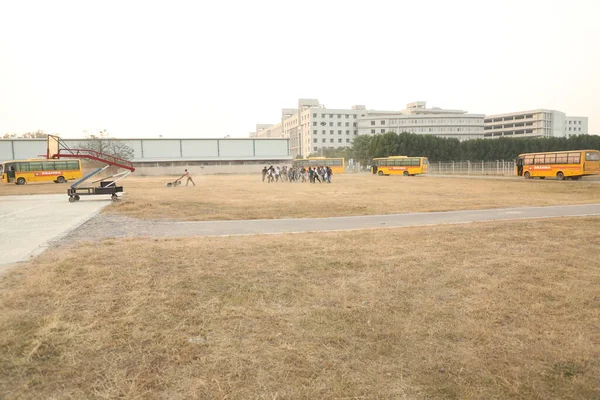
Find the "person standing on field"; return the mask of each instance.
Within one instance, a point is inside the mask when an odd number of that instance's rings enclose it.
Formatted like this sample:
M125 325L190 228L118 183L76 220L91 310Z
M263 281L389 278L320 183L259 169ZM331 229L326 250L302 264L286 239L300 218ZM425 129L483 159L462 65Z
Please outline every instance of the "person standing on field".
M262 171L262 182L264 183L266 175L267 175L268 171L266 166L265 166Z
M186 169L185 168L185 173L178 179L180 180L185 177L187 178L186 182L186 186L188 186L189 182L191 181L194 187L195 186L196 186L191 176L191 173Z

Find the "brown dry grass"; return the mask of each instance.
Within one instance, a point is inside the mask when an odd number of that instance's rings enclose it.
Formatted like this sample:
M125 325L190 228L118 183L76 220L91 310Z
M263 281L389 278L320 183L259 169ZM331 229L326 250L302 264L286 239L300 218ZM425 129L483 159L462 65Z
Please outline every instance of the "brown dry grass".
M0 398L220 398L235 399L314 398L571 399L599 399L600 353L600 261L600 217L335 233L168 240L110 240L48 251L26 267L4 276L0 285Z
M368 174L347 174L334 176L334 184L262 184L259 176L238 175L208 176L195 176L197 187L165 188L164 183L174 180L174 177L130 177L122 181L127 195L121 201L108 208L104 212L118 213L137 218L148 219L173 219L190 221L320 217L398 213L531 206L596 203L600 202L600 192L597 181L571 181L508 179L485 179L434 177L379 177ZM32 184L23 186L9 185L0 185L0 194L66 193L67 185L49 184Z
M167 178L138 178L125 183L127 194L125 200L105 210L139 218L159 219L164 218L195 221L206 220L256 219L319 217L434 211L495 208L520 206L600 203L599 183L582 181L526 181L522 179L482 179L427 177L379 177L365 174L355 175L347 174L334 176L334 184L262 184L259 176L195 176L197 187L164 188Z

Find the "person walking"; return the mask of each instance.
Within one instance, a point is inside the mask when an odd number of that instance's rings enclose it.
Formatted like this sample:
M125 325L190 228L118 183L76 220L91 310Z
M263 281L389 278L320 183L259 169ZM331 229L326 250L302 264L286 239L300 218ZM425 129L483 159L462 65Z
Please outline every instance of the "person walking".
M262 171L262 182L264 183L267 173L267 167L265 166Z
M185 168L185 173L177 180L180 180L185 177L187 178L186 182L186 186L188 186L189 182L191 181L194 187L195 186L196 186L191 176L191 173L186 169Z

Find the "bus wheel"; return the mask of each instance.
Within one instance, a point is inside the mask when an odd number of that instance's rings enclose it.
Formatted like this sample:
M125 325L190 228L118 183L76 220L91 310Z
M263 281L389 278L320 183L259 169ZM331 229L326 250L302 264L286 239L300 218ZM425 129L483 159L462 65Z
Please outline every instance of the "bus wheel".
M378 171L378 175L381 176L383 176L383 171L379 170L381 171Z
M526 179L531 179L530 171L529 173L528 171L524 173L525 180Z
M17 179L16 184L19 185L24 185L26 182L24 178L21 177Z
M403 174L403 176L409 176L409 175L408 171L404 171Z
M63 183L65 182L65 178L62 176L60 176L58 177L56 182L59 183Z
M565 179L564 174L562 171L559 171L556 176L558 180L559 178L559 180L563 180Z

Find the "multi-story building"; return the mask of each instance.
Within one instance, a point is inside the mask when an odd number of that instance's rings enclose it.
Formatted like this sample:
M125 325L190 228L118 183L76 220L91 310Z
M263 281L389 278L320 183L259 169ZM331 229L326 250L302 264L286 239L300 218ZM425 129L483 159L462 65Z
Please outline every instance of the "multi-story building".
M588 117L575 117L567 116L565 120L565 127L564 131L566 136L576 135L583 134L588 134Z
M331 109L321 105L317 99L300 99L298 103L298 109L291 113L289 108L282 110L282 120L283 137L289 139L290 147L290 154L294 157L300 155L305 156L317 154L324 149L333 149L351 146L354 137L358 135L357 121L359 113L364 112L364 106L355 106L350 109Z
M419 101L408 104L406 109L401 111L387 111L363 110L358 119L358 135L372 135L390 132L401 133L407 132L417 134L432 135L447 138L455 138L461 140L483 138L484 114L470 114L466 111L436 108L426 108L426 102Z
M588 125L588 121L587 117L571 117L567 116L561 111L542 109L526 111L495 115L490 115L485 118L484 135L487 138L510 137L564 137L576 134L587 134Z
M280 122L276 124L257 124L255 132L251 133L251 137L262 138L282 138L283 136L282 123Z

